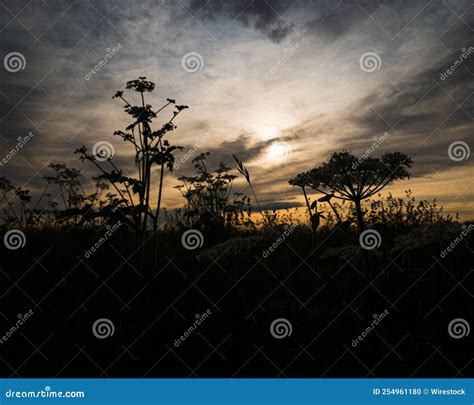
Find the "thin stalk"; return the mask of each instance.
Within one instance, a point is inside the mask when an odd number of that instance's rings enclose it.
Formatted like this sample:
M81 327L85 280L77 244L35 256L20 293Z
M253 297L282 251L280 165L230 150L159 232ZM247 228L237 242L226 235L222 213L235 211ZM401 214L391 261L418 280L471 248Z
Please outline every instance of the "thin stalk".
M17 220L19 220L18 216L15 211L10 201L7 197L6 193L3 189L2 191L3 191L4 198L13 214Z
M327 201L331 208L335 214L339 224L343 223L342 222L341 218L335 208L330 201Z
M34 210L36 210L40 203L46 192L49 187L50 183L48 182L44 189L43 190L43 191L40 197L34 207Z
M164 175L164 164L161 164L160 171L160 175L158 195L157 205L156 212L154 220L154 255L155 267L158 261L158 222L160 211L161 206L162 194Z
M304 185L302 188L305 199L309 213L311 226L312 234L312 258L314 271L317 272L316 248L316 233L317 229L314 224L313 219L313 215L309 202L305 189ZM317 279L315 282L317 289ZM313 214L317 215L317 208L316 210L316 214Z

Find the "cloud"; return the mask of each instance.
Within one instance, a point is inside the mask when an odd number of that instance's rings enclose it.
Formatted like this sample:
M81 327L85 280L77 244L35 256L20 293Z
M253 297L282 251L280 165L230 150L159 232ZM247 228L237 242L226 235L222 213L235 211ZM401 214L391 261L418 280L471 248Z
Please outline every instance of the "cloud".
M348 148L361 155L373 144L373 137L388 131L391 135L379 150L401 150L413 156L415 176L427 178L436 169L443 173L462 167L447 159L447 146L456 139L471 143L473 100L470 90L474 59L473 54L443 81L439 75L455 62L472 37L472 7L469 1L358 1L280 0L270 1L190 0L186 9L174 1L147 1L135 2L93 1L79 5L70 0L52 3L32 2L22 12L20 4L4 2L21 21L16 20L7 12L0 14L0 29L4 27L0 44L1 63L8 52L19 51L26 57L26 69L17 73L8 73L0 65L0 148L5 152L15 145L17 137L36 130L35 137L3 170L18 185L40 189L48 161L63 162L82 168L72 151L83 144L90 148L99 140L111 141L117 149L117 164L127 169L131 164L131 153L123 142L112 136L114 130L126 128L130 121L120 102L110 97L128 81L144 75L158 84L156 90L146 100L156 107L168 96L191 107L177 121L178 128L170 139L172 143L191 147L207 133L212 134L197 152L211 150L210 165L225 161L232 165L233 152L248 166L262 202L298 203L298 192L286 182L299 172L320 164L334 151ZM277 140L289 143L292 148L291 160L276 164L266 159L268 147ZM377 52L382 60L381 70L370 74L360 71L359 57L367 51ZM181 66L182 56L189 52L200 52L204 61L203 69L195 73L185 72ZM120 42L123 48L88 81L83 78L105 55L106 50ZM175 175L192 174L191 159ZM290 44L298 42L298 51L286 58ZM466 171L472 168L472 159L461 163ZM89 179L95 174L91 167L84 172ZM169 206L176 202L171 199L164 202Z
M312 0L305 0L297 2L293 0L280 0L266 1L244 0L231 1L221 0L191 0L189 4L189 10L197 17L216 21L220 18L226 18L231 21L236 20L246 27L252 28L265 35L276 44L282 42L287 36L296 31L301 35L313 34L329 41L333 41L347 33L358 23L365 19L382 5L371 0L345 1L328 2Z
M365 0L359 1L350 1L322 2L314 2L312 7L309 8L311 17L304 25L305 35L311 34L327 41L333 41L341 37L352 30L358 24L368 18L368 16L381 6L378 2Z
M270 2L263 1L243 0L232 1L228 0L191 0L189 4L190 11L197 16L215 20L221 17L225 17L231 20L236 20L246 27L252 28L266 35L275 43L279 43L287 37L294 29L294 24L288 21L290 17L285 14L295 3L289 0L277 0Z
M390 135L387 141L380 145L380 150L396 149L408 152L415 160L414 172L420 175L430 173L435 166L438 170L453 167L453 161L447 158L446 150L451 142L461 140L469 143L471 136L468 130L473 120L474 101L470 87L474 70L474 47L472 54L464 58L460 56L464 53L461 49L438 60L421 70L407 75L395 83L389 83L364 97L354 104L345 118L347 122L357 123L354 133L346 136L344 140L344 147L363 154L374 142L374 137L379 136L386 132ZM454 71L442 81L441 75L458 61L462 61ZM454 37L458 45L463 43L464 34L458 33Z

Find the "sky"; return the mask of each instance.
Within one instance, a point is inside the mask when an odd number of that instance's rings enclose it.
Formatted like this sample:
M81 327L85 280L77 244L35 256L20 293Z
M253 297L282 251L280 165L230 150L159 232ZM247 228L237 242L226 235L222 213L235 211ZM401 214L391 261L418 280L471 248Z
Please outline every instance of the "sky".
M232 152L246 163L259 198L265 206L277 208L302 206L302 196L287 181L298 173L320 165L334 152L347 149L360 156L376 145L374 156L389 151L401 151L413 157L412 179L392 184L386 191L401 197L409 187L417 199L437 199L447 213L459 213L462 219L474 218L473 157L473 132L474 6L470 0L394 1L245 0L109 1L76 0L0 1L0 11L0 158L7 156L30 131L33 135L9 161L0 165L1 175L37 195L45 185L43 177L51 174L48 163L64 162L83 171L84 186L92 185L93 167L79 161L72 151L85 144L90 150L97 141L109 141L115 149L115 163L132 175L132 152L112 132L124 129L130 122L121 101L111 98L117 90L123 90L127 81L143 76L157 84L154 92L148 95L147 102L157 107L171 98L190 107L176 119L177 129L170 136L170 142L185 147L178 160L191 150L196 154L209 151L211 166L223 161L233 167ZM178 177L192 173L191 159L185 159L176 171L166 175L164 205L170 209L184 204L179 192L171 187L179 184ZM234 190L250 193L241 178ZM164 111L160 123L170 116Z

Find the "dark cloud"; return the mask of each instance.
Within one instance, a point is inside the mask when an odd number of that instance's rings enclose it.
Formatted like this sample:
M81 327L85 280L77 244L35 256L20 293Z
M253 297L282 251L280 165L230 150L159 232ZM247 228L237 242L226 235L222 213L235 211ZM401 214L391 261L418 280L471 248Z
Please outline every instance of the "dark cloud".
M472 73L474 69L474 47L471 54L465 58L460 57L463 53L461 49L447 56L418 72L407 76L395 84L389 84L360 100L353 108L346 118L348 122L357 122L357 133L346 138L344 144L347 149L363 154L374 141L374 136L379 136L386 132L390 135L389 140L380 145L380 150L397 148L412 155L416 162L415 169L419 175L431 172L435 168L453 167L454 162L446 158L446 152L450 143L456 140L471 142L471 136L467 128L472 127L472 111L474 111L474 100L472 96ZM462 60L451 74L442 79L444 73L457 62ZM458 45L463 43L464 35L458 33L456 37Z
M314 0L304 6L309 19L304 26L305 35L311 34L329 42L358 31L363 31L368 27L378 28L378 35L390 38L394 46L397 42L395 38L415 24L426 26L443 24L448 20L456 20L460 14L465 22L471 18L469 11L473 2L464 0L445 2L434 2L427 0L364 0L320 1ZM377 37L371 37L374 42L381 38Z
M311 34L326 40L333 41L347 33L356 25L367 18L369 14L375 11L381 5L376 1L340 1L330 2L316 1L312 2L312 6L308 7L308 13L311 17L304 26L306 35Z
M311 0L274 0L270 1L242 0L190 0L188 10L196 18L210 19L216 21L222 18L239 21L243 25L254 29L267 35L272 41L279 43L285 39L289 34L295 31L300 35L311 35L329 42L333 41L356 30L366 21L377 24L390 36L395 36L409 24L423 9L428 8L427 15L431 9L435 15L440 12L440 4L432 4L427 0L404 1L400 0L339 0L333 1ZM444 8L445 14L452 14L452 10L458 13L465 13L470 5L470 1L459 1L454 4L447 4Z
M211 154L205 159L211 168L217 168L222 161L229 166L234 166L235 161L232 156L233 154L237 155L240 160L247 162L260 155L267 145L266 143L262 142L263 143L252 144L250 135L243 134L234 140L221 143L218 147L208 147L204 144L196 148L192 146L184 146L182 151L179 156L177 154L176 162L179 162L183 157L188 156L180 165L181 167L175 173L176 176L189 175L194 172L192 160L200 154L209 152Z
M245 26L255 29L267 35L273 41L277 43L281 42L286 36L292 32L294 25L290 20L289 22L290 17L284 14L295 5L295 1L287 0L275 0L271 2L248 0L191 0L189 6L190 11L194 14L205 18L216 19L222 16L238 21Z

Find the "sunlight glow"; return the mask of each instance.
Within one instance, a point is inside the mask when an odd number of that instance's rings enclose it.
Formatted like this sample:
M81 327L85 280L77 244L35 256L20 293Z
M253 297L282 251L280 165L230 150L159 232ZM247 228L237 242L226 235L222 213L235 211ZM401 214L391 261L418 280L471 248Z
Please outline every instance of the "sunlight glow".
M279 163L286 160L290 157L292 152L292 148L290 144L286 142L275 142L269 147L268 152L268 158L272 161L276 163Z
M265 140L269 140L274 138L278 136L278 132L279 132L275 127L269 126L263 126L258 132L262 139Z

